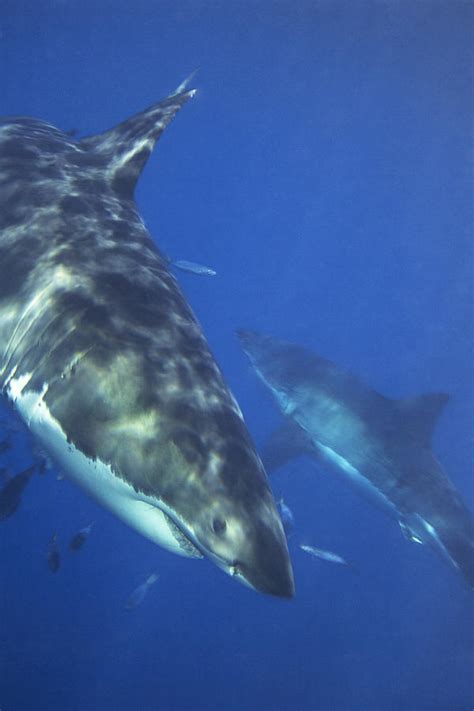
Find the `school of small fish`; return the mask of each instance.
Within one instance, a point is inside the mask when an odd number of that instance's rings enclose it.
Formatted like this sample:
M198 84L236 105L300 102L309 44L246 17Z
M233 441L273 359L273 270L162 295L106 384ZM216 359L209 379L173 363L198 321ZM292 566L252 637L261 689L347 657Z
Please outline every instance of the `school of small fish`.
M53 466L46 453L37 448L33 448L35 463L17 474L13 474L9 466L0 466L0 521L10 518L17 510L20 505L24 491L35 472L42 475ZM62 563L58 531L54 530L46 546L46 561L47 567L51 573L56 574L61 567ZM158 579L158 575L153 573L145 581L133 590L127 599L124 606L124 610L132 610L141 605L150 588ZM69 540L68 549L75 553L82 549L89 537L94 526L94 521L77 530ZM2 419L0 423L0 456L4 455L12 449L12 434L17 431L14 425Z

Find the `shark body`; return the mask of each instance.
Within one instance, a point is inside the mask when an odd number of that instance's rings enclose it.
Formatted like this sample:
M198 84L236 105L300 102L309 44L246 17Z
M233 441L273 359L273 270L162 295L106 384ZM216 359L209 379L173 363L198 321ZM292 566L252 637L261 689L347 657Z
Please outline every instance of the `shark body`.
M383 396L340 367L302 347L253 332L238 331L238 337L257 374L273 395L284 417L283 425L267 442L263 460L269 473L292 457L304 454L327 464L366 497L398 521L405 536L410 540L430 546L459 571L470 587L474 589L474 522L466 505L432 452L430 446L431 434L439 415L448 399L445 393L435 393L398 401Z
M174 116L194 93L183 86L172 96L102 134L79 140L33 117L0 119L0 392L8 398L40 444L68 476L129 525L159 545L182 555L210 558L219 567L255 589L280 596L293 595L293 577L284 533L267 479L236 402L227 387L197 321L139 215L134 199L135 184L158 138Z

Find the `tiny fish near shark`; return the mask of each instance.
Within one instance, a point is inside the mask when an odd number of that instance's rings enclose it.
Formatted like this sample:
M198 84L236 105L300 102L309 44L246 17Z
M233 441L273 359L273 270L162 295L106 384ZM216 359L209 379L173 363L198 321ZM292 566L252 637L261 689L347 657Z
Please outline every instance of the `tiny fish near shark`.
M454 566L474 590L474 522L467 507L430 449L430 437L436 421L448 398L446 394L436 393L401 401L390 400L369 387L345 370L302 347L250 331L241 330L237 335L257 374L273 395L285 418L283 425L273 436L267 446L264 461L269 472L294 456L305 454L329 464L361 493L381 507L397 520L405 536L413 541L429 545Z
M171 262L171 265L183 271L203 276L216 276L217 272L213 269L207 266L198 263L185 260L176 260Z
M276 502L281 519L287 538L291 535L294 529L295 525L294 515L291 510L282 497Z
M183 82L175 94L104 133L79 140L35 118L13 117L0 119L0 392L7 396L40 445L64 473L125 522L156 543L184 556L207 557L229 574L259 591L289 598L294 594L293 576L285 536L268 481L237 404L226 385L196 319L138 213L134 198L135 185L154 145L180 108L194 95Z
M94 524L92 523L78 530L70 540L69 545L69 549L75 552L81 549L88 538L90 534Z
M146 581L133 590L127 600L125 604L125 610L132 610L141 605L150 588L160 577L156 574L151 574L146 580Z
M54 531L48 543L47 550L47 562L49 570L53 573L57 573L61 565L61 560L59 548L58 543L58 535L57 531Z
M341 556L331 551L320 549L313 546L301 543L300 546L301 550L312 556L314 558L351 568L352 564L347 561Z

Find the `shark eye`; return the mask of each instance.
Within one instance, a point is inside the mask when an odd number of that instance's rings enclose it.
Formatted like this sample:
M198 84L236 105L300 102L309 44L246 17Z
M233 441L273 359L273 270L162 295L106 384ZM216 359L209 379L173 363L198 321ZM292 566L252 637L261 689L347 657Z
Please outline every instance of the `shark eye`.
M212 524L212 528L215 534L220 535L221 535L225 532L226 528L226 521L216 517L215 519L214 517Z

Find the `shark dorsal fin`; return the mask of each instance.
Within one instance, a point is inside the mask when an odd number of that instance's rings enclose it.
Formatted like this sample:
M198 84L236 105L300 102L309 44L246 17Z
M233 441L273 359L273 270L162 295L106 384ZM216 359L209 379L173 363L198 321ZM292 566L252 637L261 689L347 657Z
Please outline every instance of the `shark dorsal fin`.
M397 407L403 418L406 426L409 431L411 436L426 445L430 444L431 436L438 419L449 399L449 395L445 393L429 393L422 395L404 399L397 401Z
M180 90L185 88L185 81L178 89L180 91L153 105L144 111L121 123L107 132L84 138L80 142L80 146L103 160L104 165L110 181L115 189L125 197L129 198L133 197L134 190L139 177L158 139L179 110L196 92L192 90Z

